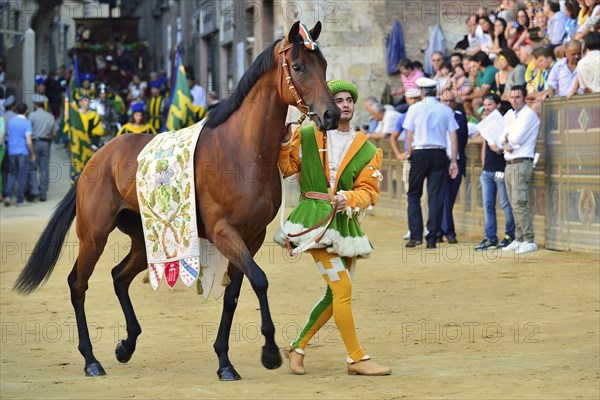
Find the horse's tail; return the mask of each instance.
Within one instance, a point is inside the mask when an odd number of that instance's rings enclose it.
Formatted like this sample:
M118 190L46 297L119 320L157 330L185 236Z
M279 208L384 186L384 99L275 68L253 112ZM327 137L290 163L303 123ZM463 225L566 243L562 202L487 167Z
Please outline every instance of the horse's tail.
M50 219L47 226L40 237L29 259L14 285L13 289L20 293L27 295L31 293L49 278L59 258L64 241L76 214L76 194L77 180L59 204Z

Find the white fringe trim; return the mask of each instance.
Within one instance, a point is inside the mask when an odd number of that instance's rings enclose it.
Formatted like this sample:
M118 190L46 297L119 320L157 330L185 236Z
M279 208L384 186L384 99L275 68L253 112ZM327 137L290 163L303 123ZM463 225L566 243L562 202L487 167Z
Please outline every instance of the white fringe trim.
M314 246L316 248L326 248L329 253L337 254L342 257L356 257L367 258L371 255L373 248L370 243L367 236L359 237L342 237L338 231L329 228L319 243ZM284 231L280 228L274 236L274 240L282 246L286 246L286 233L295 234L302 232L307 229L301 224L295 224L287 220L283 227ZM322 228L319 228L299 237L290 238L290 242L296 246L302 245L304 243L312 241L322 233Z

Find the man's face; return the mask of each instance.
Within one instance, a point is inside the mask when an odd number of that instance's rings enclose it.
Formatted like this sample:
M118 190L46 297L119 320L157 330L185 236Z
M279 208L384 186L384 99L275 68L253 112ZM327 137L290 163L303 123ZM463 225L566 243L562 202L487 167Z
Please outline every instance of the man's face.
M536 58L536 67L541 70L544 71L548 70L548 69L552 63L553 59L549 57L541 56L540 56Z
M577 63L581 58L581 47L579 46L568 46L566 49L566 53L567 63L570 65L576 65Z
M340 121L343 122L349 122L353 117L354 109L355 105L352 96L349 92L342 91L334 95L334 100L336 104L339 108L341 112Z
M521 91L519 90L511 90L509 97L510 98L510 102L514 110L518 112L523 107L525 103L524 102L525 100L523 95Z
M500 107L500 104L496 104L493 99L484 99L483 104L485 114L488 115L492 112Z
M79 102L80 108L82 108L84 110L88 110L90 105L90 99L88 98L81 98Z
M437 71L439 70L442 63L443 59L441 55L437 53L434 53L431 57L431 59L432 65L435 71Z
M460 57L455 55L451 57L451 64L452 68L454 68L459 65L461 65L461 59Z
M456 105L455 100L454 94L451 92L447 91L442 94L441 98L441 102L449 107L454 110Z

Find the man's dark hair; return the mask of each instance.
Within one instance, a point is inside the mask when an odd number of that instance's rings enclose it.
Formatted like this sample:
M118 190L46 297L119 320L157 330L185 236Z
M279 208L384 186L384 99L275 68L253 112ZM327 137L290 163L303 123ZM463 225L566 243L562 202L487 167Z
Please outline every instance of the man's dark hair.
M547 2L549 9L554 13L558 13L556 12L560 11L560 4L557 2L547 0Z
M494 102L496 104L500 104L501 102L501 98L495 93L491 93L486 95L482 98L485 100L490 100Z
M484 67L486 67L490 65L491 64L490 60L488 56L485 52L481 51L480 51L473 55L472 60L479 63Z
M413 64L410 59L403 59L399 62L398 67L398 69L403 68L412 70L413 68L414 70Z
M459 53L453 53L450 55L450 59L452 59L452 57L458 57L462 60L463 59L463 55Z
M26 104L22 102L21 102L16 105L16 112L21 115L25 114L28 108Z
M431 87L422 87L421 90L423 93L425 97L433 97L437 96L437 87L435 86Z
M527 90L525 85L517 85L512 87L511 86L511 91L520 91L525 99L526 95L527 97Z
M590 32L585 38L585 48L590 51L596 50L600 50L600 33L598 32Z
M539 57L552 58L554 58L554 54L553 50L552 50L547 47L541 47L537 48L532 52L532 56L536 59Z

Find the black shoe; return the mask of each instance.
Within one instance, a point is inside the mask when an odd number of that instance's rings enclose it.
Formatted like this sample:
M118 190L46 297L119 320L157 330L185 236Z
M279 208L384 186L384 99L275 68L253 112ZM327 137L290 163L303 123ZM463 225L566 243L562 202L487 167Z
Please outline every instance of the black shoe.
M514 241L514 238L510 237L509 235L505 235L504 239L497 245L497 247L502 248L504 248L510 244Z
M444 242L443 237L444 236L441 236L436 238L436 243L442 243Z
M458 242L455 235L449 235L451 236L447 236L448 242L448 243L453 244L459 243Z
M405 247L409 248L413 248L418 246L422 244L422 241L414 240L410 239L405 245Z
M498 243L485 238L479 245L475 247L476 252L477 251L481 251L498 247Z
M436 247L436 240L434 239L435 240L427 241L427 245L426 248L429 249L435 249Z

